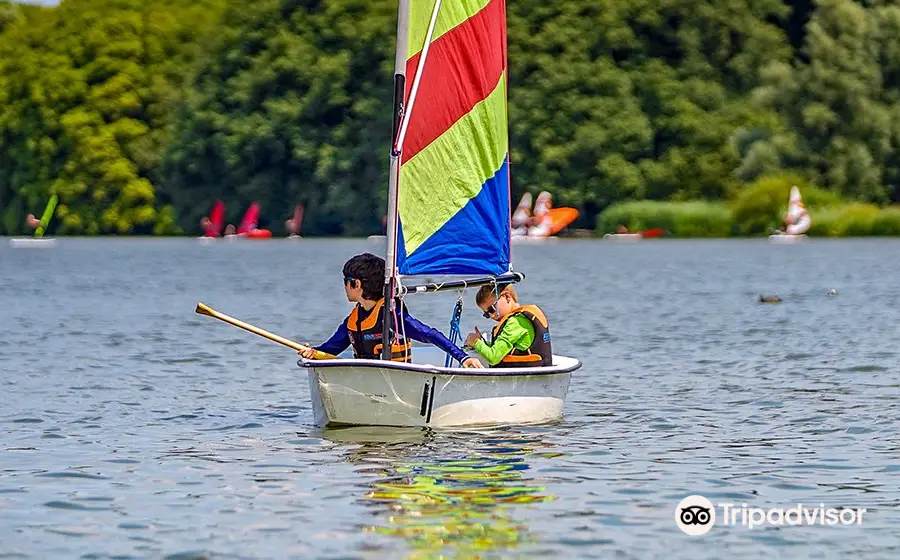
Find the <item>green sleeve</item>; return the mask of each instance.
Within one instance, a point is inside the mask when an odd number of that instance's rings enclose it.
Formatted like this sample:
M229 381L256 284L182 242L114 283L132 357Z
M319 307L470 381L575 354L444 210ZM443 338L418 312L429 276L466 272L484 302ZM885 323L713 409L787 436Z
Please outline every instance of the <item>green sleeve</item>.
M474 349L486 359L491 366L495 365L511 352L514 347L523 350L531 346L534 339L534 330L529 320L522 316L514 316L508 320L492 345L489 345L482 340L476 342Z

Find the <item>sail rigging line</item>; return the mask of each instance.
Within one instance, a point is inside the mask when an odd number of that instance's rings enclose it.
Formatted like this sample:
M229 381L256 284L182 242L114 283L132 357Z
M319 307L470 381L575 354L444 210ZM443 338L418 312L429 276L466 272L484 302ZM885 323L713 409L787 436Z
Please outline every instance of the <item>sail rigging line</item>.
M450 322L450 335L449 340L455 345L461 337L461 332L459 327L461 316L463 310L464 298L466 288L465 283L463 287L458 293L458 297ZM453 360L452 356L448 353L445 360L445 367L450 367Z
M511 211L510 217L512 219L512 191L511 187L512 169L512 163L511 159L512 151L508 149L506 161L509 170L507 174L507 190L508 206ZM506 95L508 101L509 83L510 77L508 63L504 63L504 67ZM511 127L507 126L507 143L507 147L511 146ZM505 113L507 125L509 122L509 105L507 101L505 108ZM507 44L505 42L503 46L504 52L504 61L508 60ZM508 272L513 272L512 258L510 258ZM512 225L510 219L509 223L509 235L512 236Z
M397 326L397 328L393 329L393 333L392 337L390 332L388 336L382 336L382 343L392 347L395 344L399 344L401 337L406 344L410 341L406 338L405 323L402 312L398 315L397 308L395 305L394 308L391 312L393 315L393 324ZM385 343L385 338L388 341Z

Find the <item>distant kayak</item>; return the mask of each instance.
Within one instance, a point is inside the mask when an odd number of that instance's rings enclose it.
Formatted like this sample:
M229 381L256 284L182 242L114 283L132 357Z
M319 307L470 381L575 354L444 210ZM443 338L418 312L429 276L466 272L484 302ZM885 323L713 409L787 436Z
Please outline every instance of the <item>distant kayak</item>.
M542 236L520 235L511 235L511 243L514 244L526 243L535 244L540 244L553 243L559 241L559 237L555 236Z
M266 239L272 237L272 232L267 229L254 229L247 232L243 235L250 239Z
M45 237L35 238L37 237L19 237L15 238L9 238L9 244L11 248L51 248L56 246L57 241L55 238Z
M603 236L604 239L618 241L638 241L642 239L642 235L639 233L608 233Z
M608 233L604 235L604 239L627 241L638 241L647 238L662 238L670 234L667 230L660 228L654 228L636 232L618 233Z
M791 234L774 234L769 236L770 242L780 244L791 244L800 242L804 242L808 240L808 236L804 234L795 235Z

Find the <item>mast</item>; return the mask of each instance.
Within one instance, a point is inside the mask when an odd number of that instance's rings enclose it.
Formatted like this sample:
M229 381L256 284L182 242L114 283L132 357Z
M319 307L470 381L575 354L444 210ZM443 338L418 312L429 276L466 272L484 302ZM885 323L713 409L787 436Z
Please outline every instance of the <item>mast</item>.
M409 0L399 0L394 77L393 110L387 217L385 267L385 274L382 340L383 345L382 356L383 360L390 360L392 341L390 336L395 309L396 279L396 253L398 222L398 191L400 175L400 152L397 145L400 126L405 107L406 60L408 48L409 12Z

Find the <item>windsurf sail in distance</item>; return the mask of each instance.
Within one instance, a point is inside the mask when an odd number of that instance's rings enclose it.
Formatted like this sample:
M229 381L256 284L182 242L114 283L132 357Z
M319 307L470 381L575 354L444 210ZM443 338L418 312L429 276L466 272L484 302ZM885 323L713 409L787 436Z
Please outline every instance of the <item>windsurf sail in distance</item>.
M253 202L248 209L241 221L237 230L237 234L245 234L257 228L260 212L259 203Z

